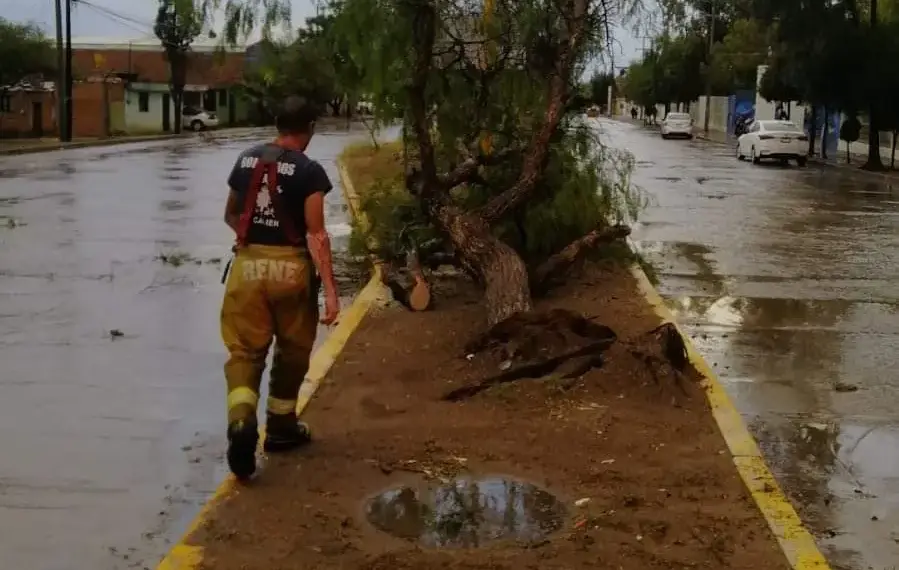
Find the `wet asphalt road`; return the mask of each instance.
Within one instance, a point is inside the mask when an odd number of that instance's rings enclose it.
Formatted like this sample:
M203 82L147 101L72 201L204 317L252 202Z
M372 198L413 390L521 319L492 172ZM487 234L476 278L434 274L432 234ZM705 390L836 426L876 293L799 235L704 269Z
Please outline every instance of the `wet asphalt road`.
M659 272L660 290L723 381L757 439L773 471L816 536L834 568L889 570L899 565L899 376L895 373L899 356L899 182L894 189L881 180L841 169L749 164L736 161L732 148L699 141L664 141L656 134L626 123L601 121L609 144L632 151L638 161L635 179L654 199L634 236Z
M211 143L199 140L127 145L0 158L0 458L0 558L4 569L51 570L153 568L223 476L225 390L222 371L225 355L220 339L218 317L223 287L219 281L233 236L222 221L227 175L240 149L268 133L259 132ZM334 160L353 135L323 132L315 137L308 153L324 165L336 186L327 199L329 229L336 249L345 247L349 232Z

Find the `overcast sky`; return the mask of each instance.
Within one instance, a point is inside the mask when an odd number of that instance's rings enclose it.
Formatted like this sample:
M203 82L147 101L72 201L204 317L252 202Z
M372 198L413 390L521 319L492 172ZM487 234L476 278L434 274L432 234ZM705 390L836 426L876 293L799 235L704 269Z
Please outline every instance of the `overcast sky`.
M153 36L152 27L156 4L155 0L84 0L84 3L76 3L73 10L73 37L103 37L113 39L134 40ZM0 16L10 20L24 22L30 21L39 24L51 35L55 34L54 0L0 0ZM618 67L626 64L639 55L639 43L628 30L618 30L614 61ZM303 22L304 18L314 13L313 0L292 0L293 10L293 23L297 25Z

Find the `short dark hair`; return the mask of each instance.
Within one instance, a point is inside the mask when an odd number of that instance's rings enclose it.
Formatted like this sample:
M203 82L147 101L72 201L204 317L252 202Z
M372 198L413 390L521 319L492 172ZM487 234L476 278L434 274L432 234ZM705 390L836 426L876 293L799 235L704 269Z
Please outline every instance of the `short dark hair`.
M299 96L288 96L278 107L275 114L275 124L278 131L283 134L302 134L309 133L318 115L317 109L304 98Z

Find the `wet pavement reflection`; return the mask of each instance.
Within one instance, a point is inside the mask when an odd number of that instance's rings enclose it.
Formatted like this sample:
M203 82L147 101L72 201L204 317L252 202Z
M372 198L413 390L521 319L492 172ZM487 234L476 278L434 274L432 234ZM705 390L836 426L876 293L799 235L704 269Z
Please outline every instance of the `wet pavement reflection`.
M219 333L220 276L234 236L222 221L228 172L241 149L269 133L259 131L237 138L137 144L0 158L0 285L0 432L0 549L4 568L39 570L153 568L224 475L222 464L225 395L222 368L225 356ZM327 199L328 226L336 248L346 247L350 230L335 165L338 153L359 134L322 132L315 137L308 153L324 165L336 186Z
M561 528L566 516L566 507L548 492L531 484L503 477L463 478L450 481L435 487L416 489L406 486L384 492L370 499L366 506L366 519L378 529L403 539L415 541L426 547L457 548L476 548L498 540L539 541Z
M634 125L602 120L600 126L611 145L633 151L639 166L634 178L654 199L634 237L660 274L660 290L733 397L781 484L817 537L834 568L860 570L893 568L899 560L899 377L893 373L899 354L899 190L859 173L836 168L757 166L736 161L732 148L700 141L669 141Z

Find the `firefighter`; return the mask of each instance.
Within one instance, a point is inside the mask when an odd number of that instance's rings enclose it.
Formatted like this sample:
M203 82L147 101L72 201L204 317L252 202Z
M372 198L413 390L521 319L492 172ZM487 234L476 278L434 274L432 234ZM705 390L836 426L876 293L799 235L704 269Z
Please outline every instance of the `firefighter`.
M304 153L313 135L317 112L300 97L288 97L276 112L277 139L251 148L240 154L227 182L230 188L224 220L236 233L235 253L227 279L221 315L222 338L230 355L225 366L228 415L228 464L237 479L248 479L255 471L255 452L258 440L257 409L261 379L270 345L275 342L266 410L265 451L272 453L293 450L310 441L310 429L296 418L298 391L307 371L318 324L333 325L339 314L339 301L333 274L330 241L324 226L324 199L333 186L322 166ZM324 314L319 322L318 287L324 286Z

